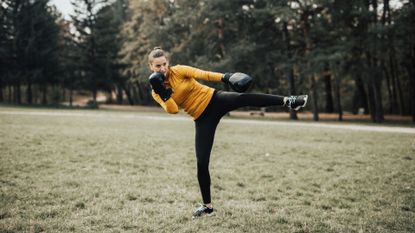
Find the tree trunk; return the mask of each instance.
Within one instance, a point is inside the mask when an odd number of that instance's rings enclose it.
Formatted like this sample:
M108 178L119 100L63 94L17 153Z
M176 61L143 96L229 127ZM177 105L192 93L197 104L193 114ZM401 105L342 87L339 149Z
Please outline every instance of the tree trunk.
M62 102L66 102L66 92L67 92L66 88L62 86L61 89L62 92L60 101Z
M123 104L123 89L120 83L119 85L118 83L117 88L117 94L116 96L117 100L117 104L121 104L119 105Z
M33 84L32 85L32 100L33 104L35 104L39 103L38 98L38 93L39 85Z
M113 90L109 90L107 91L106 92L106 99L105 103L109 104L113 104L114 103L113 94Z
M336 99L336 104L338 112L338 119L339 121L343 121L343 112L341 102L340 86L340 82L337 70L336 71L335 67L332 67L331 71L335 71L337 72L333 72L334 80L334 91Z
M389 41L385 41L391 46L388 46L388 53L390 72L387 72L387 66L383 64L382 65L385 70L385 75L387 83L387 88L389 96L389 113L396 113L399 105L399 111L401 115L403 111L403 101L398 103L397 98L397 86L395 80L398 81L397 68L395 61L396 61L395 51L394 44L395 46L394 39L394 33L395 32L391 31L387 33L387 37L382 38ZM390 25L392 23L389 0L383 0L383 9L381 21L383 26Z
M404 101L402 87L399 77L397 76L395 80L396 80L397 91L399 100L399 111L400 115L404 115L405 113L405 103ZM415 89L413 89L411 90L415 90Z
M127 99L130 105L132 106L134 105L134 101L131 94L130 89L124 85L123 88L124 92L125 91Z
M383 122L384 118L383 108L382 104L381 87L381 79L382 77L380 73L380 69L378 65L378 61L370 52L366 52L367 64L369 68L369 72L367 77L368 81L369 97L369 103L372 120L374 122L379 123Z
M326 68L323 75L323 78L325 86L325 93L326 101L325 112L328 113L333 113L334 111L333 104L332 87L331 80L331 76L330 71Z
M388 112L391 113L393 113L394 108L396 105L396 103L394 103L393 93L392 92L392 88L393 88L391 84L393 83L393 80L392 75L390 75L386 66L384 65L386 64L382 64L382 69L385 76L386 82L386 87L388 94L389 104L389 108Z
M12 97L13 95L12 85L8 85L8 103L12 103L14 101L12 99L14 98Z
M286 69L286 75L288 80L289 88L289 95L296 95L293 66L294 65L290 64L289 65ZM283 33L287 56L291 63L291 56L290 35L288 31L288 26L286 21L283 22L283 27L282 29ZM290 109L290 119L294 120L298 119L297 115L297 111Z
M131 91L132 89L134 103L139 104L137 105L143 104L142 94L140 89L140 85L138 81L134 83L137 85L130 85Z
M0 82L0 102L4 102L3 89L4 88L3 85L2 86Z
M144 92L145 92L144 89L145 89L141 83L137 82L138 92L139 98L141 103L146 102L146 98Z
M93 105L96 106L97 104L97 89L98 88L94 87L93 86L92 91Z
M355 80L356 90L353 99L353 113L356 114L358 113L360 108L363 108L364 110L363 114L367 114L369 113L368 100L367 93L366 93L362 78L361 76L357 76Z
M126 98L127 96L128 103L132 106L134 105L134 101L133 99L130 91L129 88L125 88Z
M289 89L290 95L294 95L296 94L294 78L294 73L292 65L290 65L288 69L287 67L287 76L289 84ZM293 120L297 120L298 118L297 113L298 112L290 108L290 119Z
M382 76L380 73L379 68L376 64L377 62L375 58L371 65L373 65L372 70L374 71L369 74L369 78L370 82L369 83L370 87L369 87L372 92L372 116L372 120L377 123L380 123L384 121L384 116L382 100L381 89L381 82Z
M216 19L217 31L218 49L218 54L219 54L221 58L223 58L226 52L225 52L224 37L224 20L225 19L221 18L217 20Z
M392 50L389 55L389 60L390 74L391 79L390 81L392 98L391 99L391 105L392 111L390 112L396 112L396 110L395 109L398 104L397 101L397 90L396 79L398 79L395 67L396 69L393 59L395 59L393 55L392 54ZM402 102L401 101L400 106L402 106Z
M69 103L70 107L73 107L73 89L74 88L70 87L69 98Z
M28 104L32 104L33 102L32 86L32 84L30 80L28 80L27 91L26 89L27 93L27 102Z
M394 85L395 92L395 96L397 95L399 103L399 115L403 115L407 113L405 106L407 106L406 103L406 99L404 99L403 94L402 87L400 79L400 67L398 64L398 60L395 49L394 47L391 47L390 62L393 69L394 81L393 85ZM414 54L415 50L411 53ZM412 63L415 65L415 62ZM414 46L413 43L412 46ZM411 47L411 45L408 46ZM393 40L392 43L393 45Z
M375 116L375 109L373 89L373 85L370 83L366 86L368 86L368 106L369 112L371 116L372 121L375 122L376 117Z
M382 101L381 86L381 75L375 77L372 83L373 87L375 104L376 111L375 112L375 122L380 123L384 121L384 114Z
M380 64L382 63L382 55L380 55L378 50L377 48L378 42L378 38L374 36L373 41L375 50L374 48L373 54L369 54L368 59L371 59L371 55L373 55L372 57L373 61L371 62L373 67L375 76L373 77L372 81L374 98L375 110L375 122L380 123L384 121L384 114L382 101L381 88L382 76ZM373 10L374 8L373 19L373 24L377 26L378 22L377 16L378 6L377 0L372 0ZM383 36L382 39L384 39Z
M319 117L318 102L318 97L316 83L315 77L316 76L312 75L309 77L311 78L310 83L310 89L312 93L312 102L313 116L313 120L315 121L319 121Z
M311 51L312 47L312 43L310 35L310 30L309 17L310 13L309 11L305 11L301 16L301 20L303 25L303 33L305 41L305 55L308 61L307 62L307 66L309 69L311 65L308 56ZM313 111L313 120L318 122L319 118L317 91L316 82L315 78L315 74L312 74L308 77L310 77L310 89L312 93L312 97L313 107L312 105Z
M21 88L20 81L17 81L17 82L14 87L14 96L15 98L14 102L18 104L19 104L23 103L21 101Z
M415 68L412 66L415 65L415 61L412 61L412 64L412 65L407 64L405 65L408 75L409 75L410 87L411 90L415 90ZM415 91L411 91L410 94L411 113L412 117L412 120L415 124Z
M42 105L46 105L47 103L47 85L45 84L41 86L42 92Z
M412 120L415 124L415 91L412 91L411 94L411 108L412 116ZM412 74L410 78L410 80L411 90L415 90L415 74L413 71Z

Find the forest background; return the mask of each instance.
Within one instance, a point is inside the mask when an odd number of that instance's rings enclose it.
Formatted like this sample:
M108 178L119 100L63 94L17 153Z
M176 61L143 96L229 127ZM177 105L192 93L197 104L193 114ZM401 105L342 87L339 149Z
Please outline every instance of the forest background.
M415 15L415 0L394 0L280 0L276 1L258 0L185 0L71 0L75 12L66 19L49 0L0 0L0 104L59 105L66 101L72 107L74 95L87 93L91 96L90 107L98 107L97 93L105 93L107 103L131 105L154 105L147 80L150 73L146 56L153 47L160 46L170 52L172 64L183 64L220 72L245 72L254 77L255 82L251 91L286 95L309 94L311 98L307 109L313 113L313 120L319 120L319 113L337 113L340 121L344 112L369 114L373 122L383 122L386 114L410 115L415 122ZM222 83L210 84L217 89L228 89ZM296 112L291 112L290 119L297 119ZM270 107L269 111L282 111Z

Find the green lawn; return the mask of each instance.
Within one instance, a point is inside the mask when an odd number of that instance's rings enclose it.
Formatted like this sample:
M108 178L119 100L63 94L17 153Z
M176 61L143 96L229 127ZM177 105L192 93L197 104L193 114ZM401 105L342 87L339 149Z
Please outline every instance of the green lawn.
M196 161L194 153L194 124L190 118L186 121L174 117L150 119L150 116L169 117L165 114L104 111L0 108L0 232L236 232L415 232L415 134L364 132L341 129L332 129L287 125L243 124L226 121L219 125L211 159L212 197L218 214L214 217L191 220L191 213L201 199L196 176Z

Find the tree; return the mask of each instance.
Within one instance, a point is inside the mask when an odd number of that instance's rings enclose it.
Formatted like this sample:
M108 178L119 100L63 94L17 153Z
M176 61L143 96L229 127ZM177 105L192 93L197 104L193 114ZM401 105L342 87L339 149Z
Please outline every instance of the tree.
M106 0L99 1L97 0L75 0L71 2L73 3L75 15L71 16L72 20L77 31L75 42L77 43L77 54L81 72L85 88L91 91L93 99L92 106L97 106L97 94L99 89L106 89L108 77L105 73L106 72L103 61L106 58L102 56L98 41L99 37L97 31L97 15L100 9L107 4Z
M159 45L171 53L171 62L193 65L204 69L225 72L238 71L248 73L255 78L254 89L262 92L292 95L310 92L310 104L314 120L318 120L320 108L330 112L336 111L342 121L343 110L357 113L359 108L364 108L366 113L370 113L374 122L383 122L384 112L406 114L415 109L413 102L414 72L414 0L407 1L400 7L393 8L388 0L282 0L278 1L256 0L231 1L219 0L153 0L118 0L114 1L84 0L72 0L76 10L71 22L60 20L53 8L47 7L47 0L3 0L0 9L0 101L8 99L18 103L22 102L22 93L26 93L26 102L37 102L37 90L42 89L44 104L47 99L47 88L61 83L65 90L89 89L96 104L97 91L116 93L118 103L122 103L125 94L130 104L145 104L152 103L147 77L149 73L147 55L150 50ZM71 34L71 23L78 30ZM227 88L219 84L210 84L217 88ZM291 111L290 117L296 120L296 113ZM57 37L57 27L61 31Z
M64 91L68 89L69 91L69 106L73 106L74 89L81 89L81 81L82 83L77 57L78 57L77 50L77 45L73 35L71 33L71 22L61 18L58 23L60 29L59 40L59 52L60 74L60 82L62 87Z
M19 72L18 62L17 41L20 40L19 30L18 23L18 16L21 10L23 3L22 1L4 0L0 6L2 15L1 14L2 20L1 49L2 79L5 84L9 86L9 101L12 102L21 103L21 93L20 84L21 82Z
M407 85L406 97L403 99L410 99L410 109L412 117L413 122L415 122L415 56L415 30L413 26L415 22L415 1L411 0L403 6L401 10L396 13L396 22L395 27L398 40L396 48L400 58L400 62L403 67L406 71L407 77Z
M118 92L117 97L119 103L122 103L123 92L125 89L126 78L121 73L121 69L125 67L119 58L119 52L123 43L123 40L120 36L121 27L126 18L126 12L127 2L124 0L118 0L112 4L103 7L98 11L96 20L95 31L97 40L96 41L99 57L98 63L101 68L103 77L107 77L102 81L102 89L109 93L110 97L113 91Z
M12 26L13 26L12 17L12 4L16 2L6 1L1 1L0 8L0 68L0 102L3 102L5 98L4 95L3 90L9 85L11 81L9 77L12 67L12 50L11 52L12 45L12 35L13 31Z
M58 65L56 61L57 53L57 41L58 29L55 23L56 16L51 8L47 4L49 0L40 0L36 1L22 0L14 1L4 0L1 6L2 28L1 47L1 63L7 65L2 70L2 79L7 81L8 85L13 86L14 102L19 104L22 102L21 93L22 84L26 86L26 100L29 104L33 102L33 97L32 88L33 84L38 84L43 90L43 102L46 103L46 87L47 83L53 83L56 79L56 72Z
M161 0L149 1L139 0L129 1L130 11L128 21L123 25L122 34L124 41L120 53L120 61L127 66L122 71L122 75L130 77L126 83L125 91L129 100L130 104L147 104L152 103L150 94L150 90L147 79L149 73L148 69L146 56L151 49L157 46L161 46L168 51L173 46L171 45L173 36L168 34L166 30L166 24L168 24L173 10L172 2Z
M56 13L47 4L49 0L39 0L32 3L34 4L25 4L21 11L20 22L21 35L26 39L20 41L19 46L22 50L20 63L22 66L23 73L27 87L27 103L31 104L33 102L32 85L35 83L39 85L42 91L42 104L47 104L47 88L48 84L56 85L59 81L57 76L59 67L58 58L58 41L59 29L56 23Z

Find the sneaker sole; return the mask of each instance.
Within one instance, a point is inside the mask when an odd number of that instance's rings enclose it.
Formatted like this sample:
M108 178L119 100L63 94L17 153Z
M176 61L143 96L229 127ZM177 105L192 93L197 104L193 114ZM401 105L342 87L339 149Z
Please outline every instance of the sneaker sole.
M294 110L297 111L301 108L306 106L308 99L308 95L304 95L306 96L304 99L304 104L296 107Z

